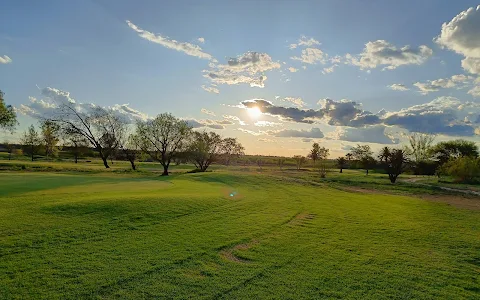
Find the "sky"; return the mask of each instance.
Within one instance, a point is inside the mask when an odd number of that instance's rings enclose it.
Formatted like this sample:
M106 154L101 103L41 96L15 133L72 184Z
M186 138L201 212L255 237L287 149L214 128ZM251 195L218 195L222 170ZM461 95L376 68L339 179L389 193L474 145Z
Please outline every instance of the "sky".
M423 132L436 135L437 141L460 138L480 142L480 2L465 0L442 0L388 1L381 0L305 1L130 1L122 0L46 1L2 0L0 15L0 88L5 94L6 102L16 108L20 123L15 134L2 133L5 139L16 139L26 127L52 111L63 101L74 101L85 111L92 104L110 108L130 119L133 125L137 120L147 120L165 111L186 120L197 130L212 130L224 136L236 137L245 146L247 154L282 155L306 154L314 141L328 148L333 156L343 155L355 144L370 144L374 150L384 146L401 147L410 133Z

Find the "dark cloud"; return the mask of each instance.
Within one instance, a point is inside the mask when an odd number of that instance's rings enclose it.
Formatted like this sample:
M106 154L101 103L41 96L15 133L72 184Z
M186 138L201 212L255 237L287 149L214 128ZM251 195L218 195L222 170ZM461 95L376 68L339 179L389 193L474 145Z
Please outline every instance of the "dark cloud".
M276 137L292 137L313 138L322 138L325 136L319 128L313 128L310 130L299 130L287 129L276 131L266 131L267 134L272 135Z

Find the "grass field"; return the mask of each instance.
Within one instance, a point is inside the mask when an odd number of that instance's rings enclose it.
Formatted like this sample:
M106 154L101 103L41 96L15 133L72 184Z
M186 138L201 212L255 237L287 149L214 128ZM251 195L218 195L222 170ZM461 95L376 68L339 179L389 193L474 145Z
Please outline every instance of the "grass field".
M478 299L480 295L480 211L456 208L448 205L400 195L348 192L336 188L335 182L315 184L307 173L300 173L294 178L271 172L242 172L223 169L208 173L175 175L167 178L144 174L120 174L113 172L86 173L78 172L30 172L12 171L0 173L0 299L24 299L33 298L56 299L101 298L107 299L174 298L202 298L249 299L264 298L291 299L324 298L428 299L435 298Z

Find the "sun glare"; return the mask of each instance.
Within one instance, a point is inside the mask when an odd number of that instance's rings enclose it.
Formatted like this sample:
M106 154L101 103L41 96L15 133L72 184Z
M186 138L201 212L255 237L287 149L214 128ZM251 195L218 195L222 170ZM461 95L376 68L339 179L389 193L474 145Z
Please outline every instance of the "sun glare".
M259 107L251 107L253 108L249 108L248 111L249 115L253 118L257 118L261 116L262 113Z

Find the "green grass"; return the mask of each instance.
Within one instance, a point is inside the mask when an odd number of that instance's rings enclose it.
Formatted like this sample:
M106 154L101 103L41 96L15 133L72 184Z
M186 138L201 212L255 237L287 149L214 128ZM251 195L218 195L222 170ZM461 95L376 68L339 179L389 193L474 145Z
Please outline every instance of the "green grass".
M244 173L224 170L205 174L188 174L163 177L111 173L48 173L10 172L0 173L0 299L23 299L34 298L59 299L100 298L104 299L187 298L257 299L261 298L294 299L319 298L383 299L480 298L480 212L457 209L447 205L404 196L350 193L285 177L258 172Z

